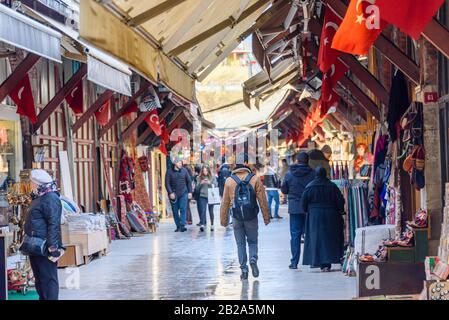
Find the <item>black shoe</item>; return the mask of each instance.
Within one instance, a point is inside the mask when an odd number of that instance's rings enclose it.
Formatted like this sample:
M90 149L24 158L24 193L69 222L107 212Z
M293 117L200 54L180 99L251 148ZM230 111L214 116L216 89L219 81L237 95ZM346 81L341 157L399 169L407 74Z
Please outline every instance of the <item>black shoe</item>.
M275 216L275 219L283 219L283 217L282 217L278 215L279 216Z
M200 227L201 225L201 223L198 223L195 225Z
M241 276L240 274L240 279L243 280L247 280L248 278L248 272L242 272Z
M204 227L202 224L200 227L200 231L203 232L204 232Z
M289 269L298 269L298 266L296 265L290 264L289 267Z
M182 230L179 228L175 228L177 229L173 232L180 232Z
M187 231L187 228L183 227L180 229L180 232L184 232Z
M250 261L251 270L252 268L252 273L253 277L257 278L259 275L259 270L257 264L257 262L256 261L252 261L251 263Z

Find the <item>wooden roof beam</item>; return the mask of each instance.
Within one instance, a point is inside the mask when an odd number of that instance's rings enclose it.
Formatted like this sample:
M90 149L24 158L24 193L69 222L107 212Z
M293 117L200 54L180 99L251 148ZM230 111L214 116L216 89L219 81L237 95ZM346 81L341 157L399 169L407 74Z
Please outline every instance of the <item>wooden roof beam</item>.
M389 93L373 74L360 63L353 55L343 53L339 59L339 60L349 67L350 70L383 104L388 105L389 101ZM312 19L309 24L310 29L317 37L321 37L322 26L316 19ZM318 55L318 48L315 44L311 49L314 54Z
M339 81L346 89L350 91L353 96L359 101L361 105L366 111L370 113L378 120L380 120L380 113L379 109L374 101L372 101L370 97L365 94L349 77L345 76L343 76Z
M72 126L72 130L74 134L78 129L82 127L84 123L88 121L95 113L97 111L113 96L114 92L110 90L107 90L101 94L96 100L81 116Z
M23 59L6 79L1 83L0 88L0 102L4 100L6 97L17 85L31 69L38 61L41 57L32 53L28 53L28 55Z
M33 125L33 133L37 132L37 131L48 118L58 107L65 99L65 98L76 86L85 76L87 73L87 65L83 64L62 87L48 103L40 112L37 117L38 120L36 124Z
M147 90L150 85L150 83L145 81L141 85L138 91L115 113L113 115L107 124L100 129L99 134L99 138L101 138L112 126L116 124L118 120L122 117L125 112L137 99L139 97Z
M127 24L133 27L134 27L138 26L171 9L177 6L186 1L187 0L167 0L150 9L145 11L138 15L132 18L127 21Z
M189 40L183 43L169 52L169 54L174 55L178 55L184 52L207 39L220 32L241 22L271 1L273 0L260 0L255 3L251 6L244 10L238 19L234 19L232 16L196 36Z
M145 119L150 113L151 112L147 111L139 114L136 119L132 122L128 126L122 133L121 137L121 141L125 141L138 127Z
M422 35L443 54L449 59L449 30L444 26L434 19L432 19L423 32Z

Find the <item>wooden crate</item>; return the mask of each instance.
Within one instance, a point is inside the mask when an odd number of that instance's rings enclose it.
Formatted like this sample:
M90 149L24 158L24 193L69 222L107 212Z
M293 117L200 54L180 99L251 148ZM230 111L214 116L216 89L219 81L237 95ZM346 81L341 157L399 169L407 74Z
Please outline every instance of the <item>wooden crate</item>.
M413 247L392 247L388 248L388 262L397 263L414 263L415 261L415 248Z
M63 255L59 261L58 259L58 266L59 268L66 267L78 266L83 264L84 262L84 258L82 254L82 250L80 245L78 244L68 244L70 245L65 245L66 249L64 256Z
M102 231L96 231L82 234L78 233L69 233L70 243L75 244L79 244L81 247L83 257L84 256L88 256L107 250L109 243L106 229Z

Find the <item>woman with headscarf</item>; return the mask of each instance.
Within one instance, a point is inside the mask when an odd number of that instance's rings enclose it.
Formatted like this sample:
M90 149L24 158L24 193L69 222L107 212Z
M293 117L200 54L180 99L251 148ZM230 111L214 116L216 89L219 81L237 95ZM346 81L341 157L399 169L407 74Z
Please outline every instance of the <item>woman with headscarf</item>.
M340 263L344 253L344 227L343 218L345 201L338 187L326 177L326 170L321 167L317 167L315 173L315 178L306 188L302 196L301 203L303 211L307 213L306 223L303 265L308 265L314 268L320 268L324 272L330 272L332 263Z
M35 281L35 286L40 300L58 300L59 288L57 268L57 261L64 253L64 249L61 239L61 223L62 207L60 197L55 183L52 178L45 170L39 169L33 169L30 175L32 193L31 194L33 200L28 210L25 225L25 234L29 237L33 237L45 240L45 246L43 254L30 254L29 258Z

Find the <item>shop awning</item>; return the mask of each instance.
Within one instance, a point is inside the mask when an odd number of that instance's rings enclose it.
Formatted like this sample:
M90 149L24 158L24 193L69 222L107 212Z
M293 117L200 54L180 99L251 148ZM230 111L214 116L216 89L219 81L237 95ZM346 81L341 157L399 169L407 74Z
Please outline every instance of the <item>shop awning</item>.
M116 56L138 70L150 80L158 80L179 95L191 102L195 102L194 89L194 79L203 72L209 72L208 67L216 65L227 56L222 53L231 51L242 41L241 36L253 25L256 20L270 5L273 0L247 0L233 1L211 0L151 0L147 1L125 0L104 1L100 4L93 0L81 1L80 19L80 33L82 37L100 48Z
M60 47L62 35L58 32L37 22L22 14L4 5L0 5L0 40L6 43L51 60L61 63L61 51Z
M27 14L40 20L55 28L64 34L62 41L62 46L69 59L81 60L87 64L88 68L88 72L87 76L88 80L93 82L105 88L131 97L131 77L132 73L128 66L109 54L105 53L86 41L80 38L79 33L70 27L65 25L30 8L25 6ZM84 52L81 52L70 43L73 39L84 47Z

